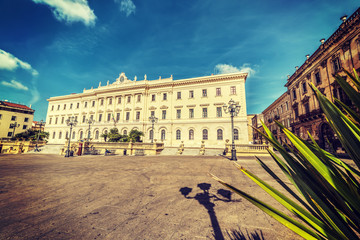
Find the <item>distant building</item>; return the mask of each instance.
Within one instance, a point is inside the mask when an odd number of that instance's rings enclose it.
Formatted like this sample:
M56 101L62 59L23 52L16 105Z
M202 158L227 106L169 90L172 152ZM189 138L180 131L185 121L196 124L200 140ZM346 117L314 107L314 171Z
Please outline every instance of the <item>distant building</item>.
M47 123L38 121L33 121L32 124L32 130L37 131L44 131L45 125Z
M290 106L290 98L286 91L268 107L262 112L265 124L277 139L279 142L283 144L285 142L289 143L283 132L281 132L279 127L276 123L275 121L277 121L283 125L287 128L291 130L291 126L292 118L291 116L292 110Z
M345 16L341 18L342 22L339 28L326 40L322 38L321 44L318 48L312 55L308 55L304 63L300 68L296 67L295 73L290 77L285 85L287 87L290 98L293 119L292 128L296 134L305 139L309 139L307 132L311 133L320 146L328 150L337 149L340 147L340 143L327 122L311 89L309 88L308 83L311 82L324 94L332 101L336 98L348 105L351 101L335 81L335 73L346 77L345 69L351 73L354 68L359 74L360 66L360 7L355 13L348 18Z
M264 122L264 119L263 114L255 114L252 118L252 128L258 129L259 131L263 132L263 128L261 122L261 121ZM257 131L253 130L252 143L255 144L263 144L263 136L259 133Z
M12 137L19 133L24 132L28 129L30 129L34 114L35 110L31 109L31 108L24 105L13 103L6 101L0 101L0 138L4 139Z
M253 144L254 143L252 139L253 137L252 119L255 115L256 114L248 114L247 117L248 123L247 127L248 125L248 134L249 144Z
M66 120L71 116L75 117L78 123L71 134L71 140L84 140L88 135L88 128L87 119L92 119L96 121L91 127L91 135L92 141L104 141L100 134L105 133L116 126L121 134L128 134L133 128L144 132L143 142L150 142L152 136L159 142L164 142L165 146L178 147L183 140L186 147L200 147L203 140L206 147L224 148L226 139L231 140L231 131L230 114L225 114L222 107L232 99L241 106L239 114L234 117L234 135L236 143L248 144L248 135L245 90L246 73L238 73L214 75L180 80L173 80L172 76L168 78L161 78L149 81L146 76L140 81L135 77L134 81L129 79L122 72L113 84L108 81L103 87L100 82L99 87L85 90L81 93L48 98L49 104L47 114L45 131L49 132L49 143L56 144L64 144L66 138L70 137L69 128L66 124ZM158 118L158 122L154 126L154 133L149 120L150 115Z

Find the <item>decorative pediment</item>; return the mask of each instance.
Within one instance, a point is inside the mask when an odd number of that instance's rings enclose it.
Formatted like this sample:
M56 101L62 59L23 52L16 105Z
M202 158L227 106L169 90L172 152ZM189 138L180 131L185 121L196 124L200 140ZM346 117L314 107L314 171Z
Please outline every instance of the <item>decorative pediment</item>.
M159 108L162 109L168 109L168 106L163 105Z
M106 112L112 112L114 110L110 109L107 109Z
M200 106L209 106L211 104L206 103L208 104L200 104Z
M154 106L152 106L148 108L150 109L148 110L154 110L158 109Z
M188 108L192 108L197 106L194 104L190 105L187 105Z
M100 109L99 108L98 112L101 113L104 111Z
M302 103L308 102L310 98L310 97L306 95L301 101L302 101Z
M131 108L127 108L129 107L125 108L125 111L131 111Z
M215 103L212 105L217 106L223 106L224 104L224 102L220 103Z
M183 108L183 105L177 105L179 106L174 106L174 108Z
M118 112L123 110L120 110L122 109L117 108L114 110Z
M298 102L294 102L296 103L292 104L293 109L294 108L298 106Z
M136 107L135 110L142 110L142 108L140 107Z
M91 114L95 114L95 112L93 111L88 112Z

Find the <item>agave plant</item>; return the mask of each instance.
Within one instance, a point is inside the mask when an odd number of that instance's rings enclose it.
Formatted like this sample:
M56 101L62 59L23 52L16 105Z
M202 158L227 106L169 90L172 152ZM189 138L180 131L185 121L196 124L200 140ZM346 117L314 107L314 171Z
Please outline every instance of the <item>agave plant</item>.
M291 142L292 146L286 145L291 153L287 152L285 147L281 145L266 126L262 123L265 133L261 133L279 153L281 157L268 149L269 153L296 189L296 191L292 191L263 161L256 157L260 164L293 198L288 197L265 182L235 162L236 167L240 170L298 218L291 217L269 205L212 175L214 179L251 202L272 217L293 231L306 239L360 239L360 172L340 159L320 148L309 133L311 142L306 141L295 135L278 122L277 124ZM343 146L356 166L360 169L360 117L353 109L336 99L335 102L343 109L341 110L324 96L314 85L309 84L314 92L329 124L337 135ZM360 109L360 82L359 77L354 69L354 76L347 72L350 80L350 84L342 76L336 76L336 80L358 109ZM294 197L299 203L295 202Z

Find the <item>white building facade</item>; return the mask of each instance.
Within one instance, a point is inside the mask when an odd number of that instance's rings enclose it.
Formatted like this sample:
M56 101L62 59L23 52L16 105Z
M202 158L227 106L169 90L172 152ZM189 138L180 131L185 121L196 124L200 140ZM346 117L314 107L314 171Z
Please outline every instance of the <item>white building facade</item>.
M245 83L248 73L238 73L215 75L187 79L173 80L172 76L168 78L153 80L147 80L146 74L141 82L136 79L132 80L128 79L125 74L121 73L115 82L102 86L100 82L98 88L84 89L83 93L48 98L49 104L47 114L45 131L50 133L49 144L64 144L71 128L66 125L66 121L71 115L77 119L78 123L71 133L71 141L83 140L88 137L89 126L85 121L92 118L96 122L91 125L90 132L92 141L105 141L100 137L102 133L107 133L112 128L116 127L121 134L127 134L134 129L144 132L143 142L150 142L152 134L152 125L148 118L153 115L158 118L158 122L154 124L154 140L164 142L165 147L178 147L183 140L185 147L200 147L203 140L206 147L213 148L224 148L226 139L231 140L231 126L230 115L224 112L223 105L228 103L232 99L241 106L239 114L234 117L234 136L236 144L249 144L248 135L245 90Z

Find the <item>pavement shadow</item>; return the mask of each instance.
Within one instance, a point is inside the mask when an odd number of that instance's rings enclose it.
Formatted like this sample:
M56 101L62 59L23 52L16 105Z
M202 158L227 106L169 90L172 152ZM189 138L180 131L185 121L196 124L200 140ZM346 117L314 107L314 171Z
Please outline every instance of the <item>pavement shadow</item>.
M228 234L229 239L234 240L265 240L265 239L261 230L250 233L249 233L247 229L245 234L242 230L230 230L232 231L227 231L227 236Z
M211 188L211 184L207 183L201 183L197 185L202 191L203 192L198 193L193 197L192 197L188 195L192 192L192 188L186 187L180 188L180 190L179 190L184 197L188 199L192 199L197 200L200 204L204 206L207 211L209 215L212 226L214 233L214 238L217 240L224 240L224 237L222 232L218 221L216 215L214 208L215 206L214 202L216 201L229 202L238 202L234 200L231 200L231 191L220 189L217 192L217 194L213 194L209 192L210 188Z

